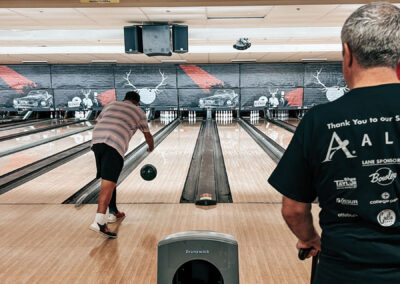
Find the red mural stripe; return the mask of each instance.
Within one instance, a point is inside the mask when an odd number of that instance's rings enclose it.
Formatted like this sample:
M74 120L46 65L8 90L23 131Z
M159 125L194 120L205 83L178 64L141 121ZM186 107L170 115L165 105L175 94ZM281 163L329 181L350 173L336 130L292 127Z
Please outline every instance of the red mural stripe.
M26 78L10 68L6 66L0 66L0 76L11 88L17 90L21 94L22 90L25 86L33 85L31 86L36 86L36 83Z
M296 89L287 93L286 93L285 97L288 102L288 105L291 106L295 107L296 106L302 106L303 104L303 88L299 88L297 89Z
M98 94L98 98L101 103L102 106L104 106L111 102L116 100L116 94L115 89L111 89L102 93Z
M180 65L180 66L189 77L201 88L202 88L204 92L209 93L209 89L213 86L218 85L224 85L224 82L218 79L210 74L199 67L195 65Z

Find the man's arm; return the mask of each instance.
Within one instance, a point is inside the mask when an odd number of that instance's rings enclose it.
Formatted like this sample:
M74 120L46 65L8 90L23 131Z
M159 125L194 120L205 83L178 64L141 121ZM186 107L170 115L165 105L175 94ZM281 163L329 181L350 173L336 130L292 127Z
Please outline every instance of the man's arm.
M148 150L146 151L151 152L154 150L154 142L153 137L150 132L143 132L143 133L145 137L146 142L148 145Z
M291 230L298 238L297 249L304 248L313 248L309 254L308 257L316 255L321 249L321 244L320 237L316 231L313 224L313 220L311 210L311 204L299 202L283 196L282 205L282 215L287 224Z

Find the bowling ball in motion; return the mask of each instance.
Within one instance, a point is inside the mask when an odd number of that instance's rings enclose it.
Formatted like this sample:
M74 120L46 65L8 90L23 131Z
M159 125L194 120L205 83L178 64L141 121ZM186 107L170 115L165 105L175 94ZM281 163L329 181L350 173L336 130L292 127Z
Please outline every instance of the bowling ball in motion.
M157 175L157 171L155 167L154 166L150 164L146 164L141 168L140 173L141 176L144 180L149 181L153 180L156 176Z

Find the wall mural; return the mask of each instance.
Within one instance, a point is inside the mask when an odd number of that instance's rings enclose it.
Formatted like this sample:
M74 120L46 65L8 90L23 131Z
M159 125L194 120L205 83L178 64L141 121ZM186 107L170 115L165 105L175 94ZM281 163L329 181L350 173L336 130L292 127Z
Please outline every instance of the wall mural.
M7 110L25 109L34 110L48 110L54 107L54 103L53 92L50 88L50 66L26 66L18 65L0 66L0 67L0 108Z
M230 108L239 106L239 93L240 93L238 88L233 89L217 88L210 88L208 93L206 93L201 89L197 89L193 88L191 89L178 89L179 99L179 103L180 107L186 108L190 107L195 108L203 108L207 107L214 108Z
M314 105L324 103L335 100L343 95L349 91L344 80L342 73L342 68L341 64L323 63L315 63L311 64L306 64L305 68L304 85L305 89L304 94L304 105Z
M135 65L131 64L111 65L0 65L0 110L30 109L47 111L52 108L61 109L88 109L99 110L111 101L123 100L126 92L135 89L141 96L141 105L145 107L177 107L179 102L180 107L213 108L249 108L253 107L294 108L305 107L328 102L339 98L349 90L343 80L341 63L265 63L261 64L218 64L172 65L159 64L149 65Z
M69 109L92 110L98 110L102 109L105 105L112 101L116 101L116 94L115 89L55 89L54 96L56 104L56 108L61 109Z
M297 108L303 106L303 88L299 88L277 87L270 87L266 88L245 88L241 89L241 107L244 108L258 107L279 108Z
M141 97L141 105L147 107L162 106L177 107L176 72L176 66L156 65L119 65L115 67L115 84L117 91L117 99L121 101L124 97L126 92L133 90L139 93Z
M207 107L214 108L235 108L239 107L239 65L223 64L217 65L179 65L180 68L178 72L178 86L183 89L179 89L179 99L181 107L196 107L203 108ZM190 91L191 89L196 91Z

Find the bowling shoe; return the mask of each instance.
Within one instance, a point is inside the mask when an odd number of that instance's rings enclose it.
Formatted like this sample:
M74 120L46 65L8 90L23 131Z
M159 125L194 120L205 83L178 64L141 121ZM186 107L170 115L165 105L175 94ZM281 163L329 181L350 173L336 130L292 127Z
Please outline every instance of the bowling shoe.
M125 213L123 212L119 212L115 214L108 214L107 224L108 223L113 223L117 221L117 220L125 217Z
M104 236L108 237L109 238L117 238L117 234L110 231L107 226L107 223L103 224L105 225L101 225L98 223L92 223L89 228L90 229L94 231L98 232Z

